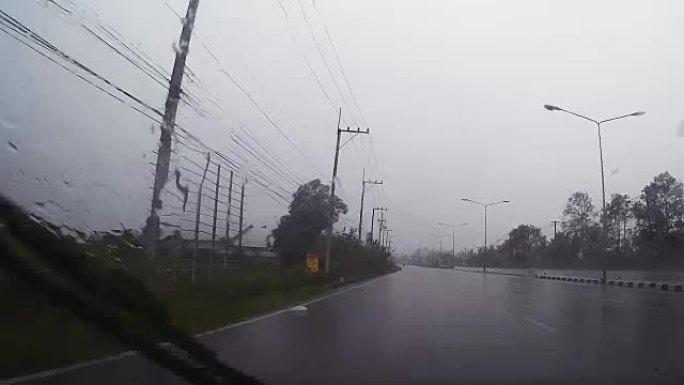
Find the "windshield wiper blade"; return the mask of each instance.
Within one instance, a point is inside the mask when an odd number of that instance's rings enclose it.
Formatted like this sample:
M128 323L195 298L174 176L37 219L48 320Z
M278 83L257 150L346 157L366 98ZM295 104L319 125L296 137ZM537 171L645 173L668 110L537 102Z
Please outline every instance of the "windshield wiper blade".
M103 269L86 263L88 257L57 232L55 226L37 221L0 195L0 246L6 253L0 260L0 265L48 296L53 301L67 308L77 316L123 344L137 351L149 360L194 384L262 384L257 379L225 365L216 358L215 353L170 323L160 301L136 279L122 272L110 274ZM169 342L161 345L160 340Z

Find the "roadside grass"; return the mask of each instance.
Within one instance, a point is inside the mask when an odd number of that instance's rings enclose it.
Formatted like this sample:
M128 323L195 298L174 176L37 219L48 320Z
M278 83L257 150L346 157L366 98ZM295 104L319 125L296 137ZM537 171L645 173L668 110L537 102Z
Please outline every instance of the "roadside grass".
M176 282L159 295L173 324L189 333L198 333L245 320L252 317L306 301L341 285L338 279L321 275L312 275L299 270L263 266L217 273L211 282L192 283L185 281ZM45 297L22 285L0 293L0 298L6 311L0 318L0 378L8 378L104 357L128 350L94 328L75 317L68 310L51 305ZM358 275L346 280L345 284L363 280L381 274L381 272Z
M28 298L30 293L24 292L21 296L22 303L17 303L16 298L10 300L3 295L2 307L9 312L0 318L0 378L7 378L71 364L86 359L97 358L124 350L121 346L89 325L84 323L70 313L67 309L51 306L47 301L41 302L33 298Z
M269 268L262 268L245 271L232 271L219 276L216 281L196 284L185 282L179 284L164 298L172 323L191 334L201 332L229 324L239 322L251 317L301 302L335 287L335 280L298 271Z

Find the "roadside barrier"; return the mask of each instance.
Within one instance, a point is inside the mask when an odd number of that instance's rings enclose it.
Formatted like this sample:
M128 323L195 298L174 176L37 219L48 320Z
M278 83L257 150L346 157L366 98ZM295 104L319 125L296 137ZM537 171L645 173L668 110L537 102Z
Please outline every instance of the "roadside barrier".
M631 288L641 289L646 288L654 289L662 291L680 292L684 292L684 284L680 283L658 282L650 282L630 280L611 279L606 281L606 285L611 286ZM541 274L537 274L533 277L537 279L559 281L573 282L593 284L602 284L600 279L586 277L560 276Z

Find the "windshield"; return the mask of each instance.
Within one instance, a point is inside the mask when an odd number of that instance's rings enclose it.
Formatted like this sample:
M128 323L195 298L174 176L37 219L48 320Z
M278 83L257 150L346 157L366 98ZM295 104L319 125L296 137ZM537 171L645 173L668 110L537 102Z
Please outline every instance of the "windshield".
M684 113L679 106L682 58L678 51L681 5L671 1L484 1L158 0L5 0L0 6L0 234L4 254L0 266L0 296L5 309L0 316L0 379L23 384L84 383L383 383L681 382L684 372L678 358L684 336L684 143Z

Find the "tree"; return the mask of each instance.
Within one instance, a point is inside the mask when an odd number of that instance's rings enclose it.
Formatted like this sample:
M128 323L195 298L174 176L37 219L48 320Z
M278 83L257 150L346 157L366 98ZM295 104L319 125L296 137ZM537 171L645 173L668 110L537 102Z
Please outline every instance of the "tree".
M548 266L557 267L563 267L570 266L578 261L580 247L578 238L569 235L563 232L559 232L549 243L546 249L544 264Z
M540 228L531 225L521 224L509 232L509 239L504 242L501 247L502 251L512 257L515 264L523 263L530 260L544 250L547 242L546 238L542 233Z
M632 218L632 209L629 196L624 194L613 194L610 201L606 207L606 212L602 219L605 226L609 242L619 250L623 249L627 239L626 231L627 223Z
M580 239L584 240L589 228L595 224L595 220L597 216L591 197L585 192L579 191L572 194L569 198L565 208L563 211L563 220L562 225L563 231L572 235L580 237Z
M667 243L671 244L677 241L677 232L682 231L682 218L684 214L684 185L673 177L666 171L654 177L653 181L642 189L641 200L634 205L633 212L635 217L639 243L641 247L663 245Z
M289 213L281 217L278 226L272 233L275 238L274 247L280 251L283 263L287 265L295 264L303 261L307 252L311 250L321 233L339 220L339 215L347 213L347 206L339 197L335 196L331 199L329 186L321 183L320 179L315 179L305 184L300 186L293 195L293 199L289 207Z

